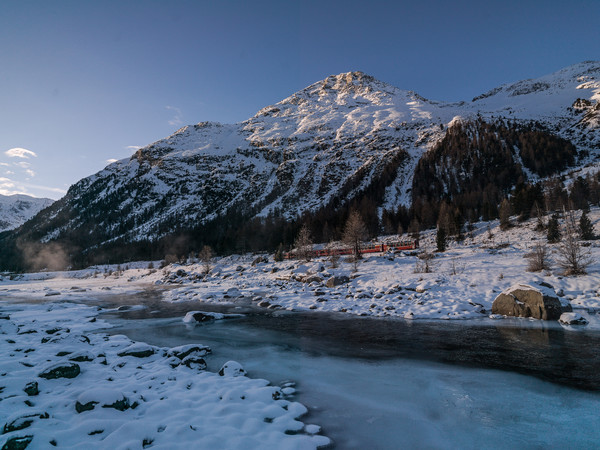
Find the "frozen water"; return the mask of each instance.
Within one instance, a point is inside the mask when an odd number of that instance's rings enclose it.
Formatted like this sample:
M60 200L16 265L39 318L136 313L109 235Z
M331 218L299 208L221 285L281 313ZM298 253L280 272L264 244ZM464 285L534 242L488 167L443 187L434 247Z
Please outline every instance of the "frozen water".
M565 446L564 436L569 436L569 445L575 448L594 448L600 440L600 394L579 390L527 376L510 372L443 364L433 361L414 359L419 347L427 352L427 344L420 342L420 335L429 329L416 329L413 345L416 349L409 359L381 349L386 345L370 348L371 342L349 341L343 337L339 340L305 334L301 324L296 323L296 329L288 323L283 330L263 328L250 321L223 322L191 327L172 320L158 320L120 321L118 331L136 339L163 346L179 345L185 342L198 341L219 350L209 363L209 370L216 370L230 358L239 361L252 377L263 377L283 386L288 379L296 382L295 400L307 406L310 414L305 420L320 424L324 434L334 439L340 448L561 448ZM516 335L535 336L536 329L523 329L507 327L505 331L512 340ZM477 338L478 327L463 324L460 328L449 326L450 330L468 330L461 337ZM269 317L269 323L277 322L276 318Z

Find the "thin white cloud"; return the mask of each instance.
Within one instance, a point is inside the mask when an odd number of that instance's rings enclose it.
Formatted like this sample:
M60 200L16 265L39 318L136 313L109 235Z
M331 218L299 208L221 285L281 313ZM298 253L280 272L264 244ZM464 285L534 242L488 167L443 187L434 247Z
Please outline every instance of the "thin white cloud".
M8 157L14 157L28 159L30 156L37 157L36 153L30 150L22 148L12 148L4 152Z
M109 164L110 164L114 163L118 161L117 159L109 159L105 161Z
M0 166L4 166L8 167L10 165L8 163L4 163L0 162Z
M13 181L7 178L1 177L0 178L0 194L5 195L11 195L19 193L24 193L15 189L15 185Z
M25 161L20 162L14 163L14 166L20 167L24 169L27 169L31 167L31 164Z
M178 126L183 124L182 116L183 116L182 112L179 108L171 106L166 106L166 109L175 112L175 116L170 120L169 119L168 124L174 126Z
M26 169L25 171L28 176L31 177L35 177L36 175L36 174L33 170L29 169Z
M139 150L139 149L143 147L135 145L132 145L124 147L128 150L135 151Z
M27 195L31 195L38 196L33 194L29 190L31 189L40 190L57 194L64 195L67 191L64 189L34 184L23 182L18 182L8 178L0 177L0 194L5 195L23 194Z
M27 183L23 183L23 186L30 188L42 190L61 194L66 194L67 190L65 189L58 188L39 185Z

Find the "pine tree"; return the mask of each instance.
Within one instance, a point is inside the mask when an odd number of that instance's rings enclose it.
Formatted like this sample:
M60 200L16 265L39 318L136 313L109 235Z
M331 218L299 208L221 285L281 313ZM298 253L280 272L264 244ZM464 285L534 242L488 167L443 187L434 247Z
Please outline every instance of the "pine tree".
M444 252L446 249L446 232L445 227L440 225L437 229L436 239L437 249L438 252Z
M561 235L559 227L558 218L557 214L553 214L548 222L547 235L547 241L550 243L556 243L560 241Z
M584 211L581 216L579 222L579 233L582 240L592 240L596 239L594 231L593 226L588 216L586 211Z
M510 205L509 201L505 198L501 203L499 211L500 227L501 230L506 230L511 227L510 218Z

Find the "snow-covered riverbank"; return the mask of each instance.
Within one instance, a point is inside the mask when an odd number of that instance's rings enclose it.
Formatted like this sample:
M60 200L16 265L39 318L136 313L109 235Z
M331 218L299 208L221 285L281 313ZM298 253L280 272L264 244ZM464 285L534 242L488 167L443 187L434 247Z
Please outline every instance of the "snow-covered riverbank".
M144 262L97 267L79 271L51 273L25 274L10 278L5 275L0 282L0 295L6 297L77 299L138 292L150 286L166 287L164 299L171 302L195 302L247 304L273 309L333 311L357 315L398 317L408 319L468 319L490 315L493 300L500 292L516 283L529 284L543 282L549 284L575 308L600 310L600 248L597 240L585 244L595 260L585 276L565 277L556 263L556 246L548 245L554 260L553 269L540 272L526 272L527 261L524 257L535 243L545 243L545 234L534 231L535 222L531 221L501 232L496 223L481 223L460 243L452 242L446 252L437 254L431 262L431 273L416 270L421 262L415 253L368 256L358 264L356 273L352 263L341 259L335 269L325 257L308 262L292 260L276 262L270 254L257 259L257 255L236 255L213 259L208 276L203 263L173 264L157 270L158 262ZM434 250L434 233L430 231L422 235L421 249ZM600 221L600 209L595 209L589 214L594 223ZM341 283L329 288L326 282L335 277Z
M161 348L134 342L122 335L109 335L93 332L110 325L97 318L98 308L75 304L50 302L42 304L0 303L0 415L3 427L0 442L3 448L22 448L29 442L32 448L147 448L290 448L315 448L329 444L330 440L318 434L320 426L306 425L297 419L306 413L306 408L293 400L294 389L290 386L271 386L267 380L247 378L235 362L226 363L219 374L205 371L204 358L210 358L210 350L198 343L174 348Z

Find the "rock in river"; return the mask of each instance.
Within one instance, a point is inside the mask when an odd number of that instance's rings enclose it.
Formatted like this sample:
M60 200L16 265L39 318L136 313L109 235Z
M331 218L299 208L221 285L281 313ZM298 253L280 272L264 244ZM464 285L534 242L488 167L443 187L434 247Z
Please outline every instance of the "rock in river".
M588 320L581 316L580 314L572 312L565 312L560 316L559 323L567 325L584 325L588 324Z

